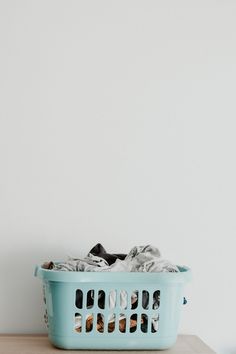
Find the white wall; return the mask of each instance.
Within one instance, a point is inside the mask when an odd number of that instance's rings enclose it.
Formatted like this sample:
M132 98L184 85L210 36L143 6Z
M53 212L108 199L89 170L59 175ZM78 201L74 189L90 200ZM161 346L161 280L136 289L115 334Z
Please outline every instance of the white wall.
M236 192L235 143L236 45L236 2L228 0L215 1L207 0L198 1L104 0L64 1L58 0L34 1L0 0L0 7L0 230L1 239L0 258L0 332L44 332L41 285L33 276L34 265L45 260L65 258L68 253L83 256L99 240L108 250L126 252L134 245L151 243L159 247L164 257L180 264L187 264L193 269L194 279L185 291L190 303L183 310L180 332L197 334L219 353L236 354L235 324L236 312L235 301L236 291L235 270Z

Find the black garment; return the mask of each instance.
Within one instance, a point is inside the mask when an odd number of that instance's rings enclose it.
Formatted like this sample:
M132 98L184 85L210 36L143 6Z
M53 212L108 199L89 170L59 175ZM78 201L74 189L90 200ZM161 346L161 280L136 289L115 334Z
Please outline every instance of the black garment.
M112 265L117 259L124 260L126 256L126 254L113 254L107 253L103 246L99 243L98 243L91 249L89 253L93 254L92 255L100 257L104 259L108 262L109 265Z

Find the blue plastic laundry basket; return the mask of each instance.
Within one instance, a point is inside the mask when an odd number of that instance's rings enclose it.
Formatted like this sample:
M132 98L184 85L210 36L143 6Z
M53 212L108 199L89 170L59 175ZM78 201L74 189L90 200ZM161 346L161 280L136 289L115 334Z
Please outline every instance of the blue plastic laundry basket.
M56 347L67 349L111 349L115 350L130 349L168 349L176 342L180 314L183 301L183 289L185 284L191 277L191 270L187 267L179 267L180 273L160 273L88 272L71 272L47 270L37 265L35 275L42 279L43 283L48 323L48 332L50 340ZM132 295L135 291L138 297L136 308L132 308ZM87 307L87 296L93 292L93 306ZM98 331L97 323L99 317L103 319L103 332ZM135 331L130 332L130 320L135 317L136 321ZM120 331L119 322L121 318L126 320L124 332ZM125 306L121 307L120 296L126 294L127 302ZM148 296L149 302L148 306L143 307L142 295ZM113 331L108 331L109 320L113 317ZM99 297L102 292L105 297L103 307L99 302ZM144 331L142 327L142 318L146 318L147 324ZM110 298L111 294L115 295L115 300L111 307ZM80 324L80 329L76 331L76 322L79 318ZM80 304L75 300L79 293L82 300ZM94 326L87 328L88 317ZM154 298L158 297L158 306L154 306ZM154 322L156 330L152 331Z

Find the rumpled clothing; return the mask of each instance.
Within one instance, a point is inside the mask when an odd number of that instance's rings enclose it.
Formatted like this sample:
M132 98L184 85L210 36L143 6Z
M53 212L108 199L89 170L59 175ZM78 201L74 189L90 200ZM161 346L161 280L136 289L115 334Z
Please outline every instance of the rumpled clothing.
M145 246L140 246L132 248L128 255L125 257L124 261L117 260L111 267L110 271L117 271L138 272L178 272L179 270L177 266L168 261L161 258L160 251L156 247L149 245Z
M127 256L123 254L111 254L107 253L101 244L98 244L93 247L86 257L82 259L69 257L68 262L56 263L50 262L44 263L43 268L64 271L70 271L103 272L101 271L116 272L178 272L179 270L177 266L162 258L159 250L155 247L150 245L142 246L136 246L131 249Z
M113 254L107 253L103 246L99 243L93 247L90 251L89 254L92 254L93 256L97 256L102 258L106 260L109 265L114 264L117 259L124 260L126 256L126 254Z
M100 257L95 256L90 253L84 258L83 259L77 258L68 257L68 261L64 262L57 263L49 262L44 263L42 267L46 269L49 269L61 271L84 271L88 272L93 271L102 271L109 270L109 265L106 260Z

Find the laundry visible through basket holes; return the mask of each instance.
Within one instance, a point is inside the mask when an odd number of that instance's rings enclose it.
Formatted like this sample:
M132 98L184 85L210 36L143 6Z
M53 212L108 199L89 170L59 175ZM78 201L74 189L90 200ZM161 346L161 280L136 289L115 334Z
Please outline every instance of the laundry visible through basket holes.
M128 303L127 294L125 290L120 290L120 307L123 309L127 309ZM115 308L116 300L116 290L111 290L109 296L109 309L111 310ZM160 291L156 291L153 295L153 299L152 308L155 310L159 308L160 302ZM142 291L142 305L144 309L148 309L149 303L149 293L146 291ZM133 314L130 319L129 328L131 332L135 332L137 325L137 314ZM113 332L115 324L115 314L110 314L108 317L108 332ZM119 328L120 332L125 332L126 328L126 317L123 313L119 317ZM77 332L81 332L82 326L82 317L80 314L76 314L75 319L75 329ZM92 315L88 314L86 317L86 332L90 332L93 326L94 320ZM98 318L96 323L97 331L104 332L104 322L103 315L99 314ZM90 290L87 295L87 308L90 309L93 307L94 295L94 290ZM138 291L134 291L131 295L131 309L135 309L137 307L138 297ZM142 332L147 332L148 320L146 315L142 313L141 320L141 328ZM99 292L98 299L100 309L105 307L105 292ZM158 316L152 318L151 332L156 332L158 328ZM80 296L76 300L76 306L82 309L82 297L80 292Z
M69 271L104 272L102 271L113 272L180 272L177 266L166 260L162 259L160 252L156 247L150 245L133 247L128 254L118 253L113 254L107 253L103 246L99 243L93 247L85 258L69 257L68 261L65 262L55 263L51 261L43 264L42 267L50 270ZM94 294L93 290L90 290L87 295L87 307L88 309L92 307L94 302ZM136 330L137 320L137 315L133 314L130 319L130 330L131 332ZM78 313L75 317L75 327L76 331L80 332L82 323L81 316ZM143 309L147 309L149 298L148 292L143 291L142 302ZM127 293L121 291L121 308L127 308ZM105 303L105 296L104 292L100 292L98 299L99 307L104 309ZM160 292L157 292L153 299L153 309L157 309L159 307L160 297ZM82 295L80 292L76 292L76 305L78 308L82 308ZM143 314L141 320L141 328L144 333L147 328L147 316ZM108 331L111 331L115 323L114 315L110 315L108 319ZM115 293L111 291L109 297L109 303L111 309L115 306ZM121 333L126 325L126 320L123 316L119 316L119 326ZM102 317L97 320L97 331L103 331L104 327L104 322ZM138 298L137 292L133 292L131 296L131 303L133 308ZM86 316L86 329L90 330L92 321L91 315ZM152 332L156 332L158 323L157 324L158 318L152 318Z
M133 314L130 319L129 324L129 330L131 333L136 331L137 325L137 314ZM99 314L97 319L96 326L97 331L104 333L104 318L102 314ZM94 320L92 315L88 314L86 317L86 332L90 332L93 328L93 326ZM147 333L148 331L148 324L147 315L143 314L141 317L141 331ZM126 330L126 316L124 315L120 315L119 320L119 331L124 333ZM82 328L82 316L78 314L76 314L75 319L75 330L80 333ZM115 316L109 320L108 325L108 332L113 332L115 328ZM152 330L151 328L152 333L156 332L158 328L158 317L152 319Z

